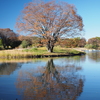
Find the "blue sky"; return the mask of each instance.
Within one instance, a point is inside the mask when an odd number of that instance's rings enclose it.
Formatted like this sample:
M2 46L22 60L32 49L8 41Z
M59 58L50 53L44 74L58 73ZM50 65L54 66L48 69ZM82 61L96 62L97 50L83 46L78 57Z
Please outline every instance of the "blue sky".
M75 5L77 9L77 13L83 18L84 30L85 30L84 33L86 35L82 36L85 37L87 39L98 36L99 38L100 36L100 0L60 0L63 1L70 3L68 4L73 4ZM0 28L9 28L13 30L15 31L13 32L17 32L15 28L15 25L17 17L21 14L20 13L24 7L25 3L27 3L33 0L0 0Z

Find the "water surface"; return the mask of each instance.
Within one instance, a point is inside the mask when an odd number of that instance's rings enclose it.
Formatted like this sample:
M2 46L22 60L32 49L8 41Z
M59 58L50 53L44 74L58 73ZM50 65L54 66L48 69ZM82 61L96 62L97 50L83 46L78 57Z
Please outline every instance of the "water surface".
M88 55L69 57L55 58L35 59L30 60L32 61L22 62L10 62L0 63L0 100L100 100L100 52L88 52Z

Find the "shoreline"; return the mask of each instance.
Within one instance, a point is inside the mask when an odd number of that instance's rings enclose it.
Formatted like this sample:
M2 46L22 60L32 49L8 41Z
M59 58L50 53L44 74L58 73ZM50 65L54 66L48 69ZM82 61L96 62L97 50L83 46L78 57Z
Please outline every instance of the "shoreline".
M0 56L0 59L19 59L28 58L26 59L31 58L42 58L55 57L60 57L71 56L75 56L79 55L79 56L87 54L83 52L80 52L76 54L72 53L74 54L63 54L65 53L57 54L52 54L48 55L50 54L38 55L33 55L19 56L14 55L12 56L8 56L10 55L4 56Z
M80 55L78 56L86 54L85 52L78 50L80 49L70 48L66 48L68 49L64 49L64 51L57 51L59 52L55 51L52 53L50 53L46 51L46 52L39 50L38 52L38 50L31 52L29 51L25 52L27 51L12 49L14 50L4 50L0 51L0 59L18 59L29 58L27 59L32 58L42 58L57 57L62 57L69 56L73 56Z

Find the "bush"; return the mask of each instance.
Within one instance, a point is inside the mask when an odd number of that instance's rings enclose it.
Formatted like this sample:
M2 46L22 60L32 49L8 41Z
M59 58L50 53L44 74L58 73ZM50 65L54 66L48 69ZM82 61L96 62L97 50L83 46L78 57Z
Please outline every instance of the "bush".
M99 47L97 45L87 44L86 43L85 48L90 49L97 49Z
M0 49L3 49L3 46L1 38L0 41Z
M23 48L26 48L30 45L28 41L24 40L23 40L21 44L22 49Z

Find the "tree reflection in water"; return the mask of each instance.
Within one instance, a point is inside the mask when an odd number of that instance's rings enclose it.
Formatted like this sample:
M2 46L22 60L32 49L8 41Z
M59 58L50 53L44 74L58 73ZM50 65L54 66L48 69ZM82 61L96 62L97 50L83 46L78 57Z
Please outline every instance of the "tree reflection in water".
M89 52L88 51L88 56L90 60L96 62L100 62L100 51L96 51L92 52L93 51Z
M21 67L21 64L19 63L1 63L0 66L0 75L11 75L9 74L14 73L12 72L16 70L16 69Z
M37 73L39 73L38 75L34 75L34 72L23 72L23 71L19 73L18 81L17 81L16 85L18 89L19 94L22 94L23 96L23 100L76 100L77 98L82 92L83 87L84 79L80 74L79 76L78 70L82 70L80 69L82 68L74 65L63 66L55 66L53 60L54 59L50 59L47 63L47 64L45 68L39 67Z

